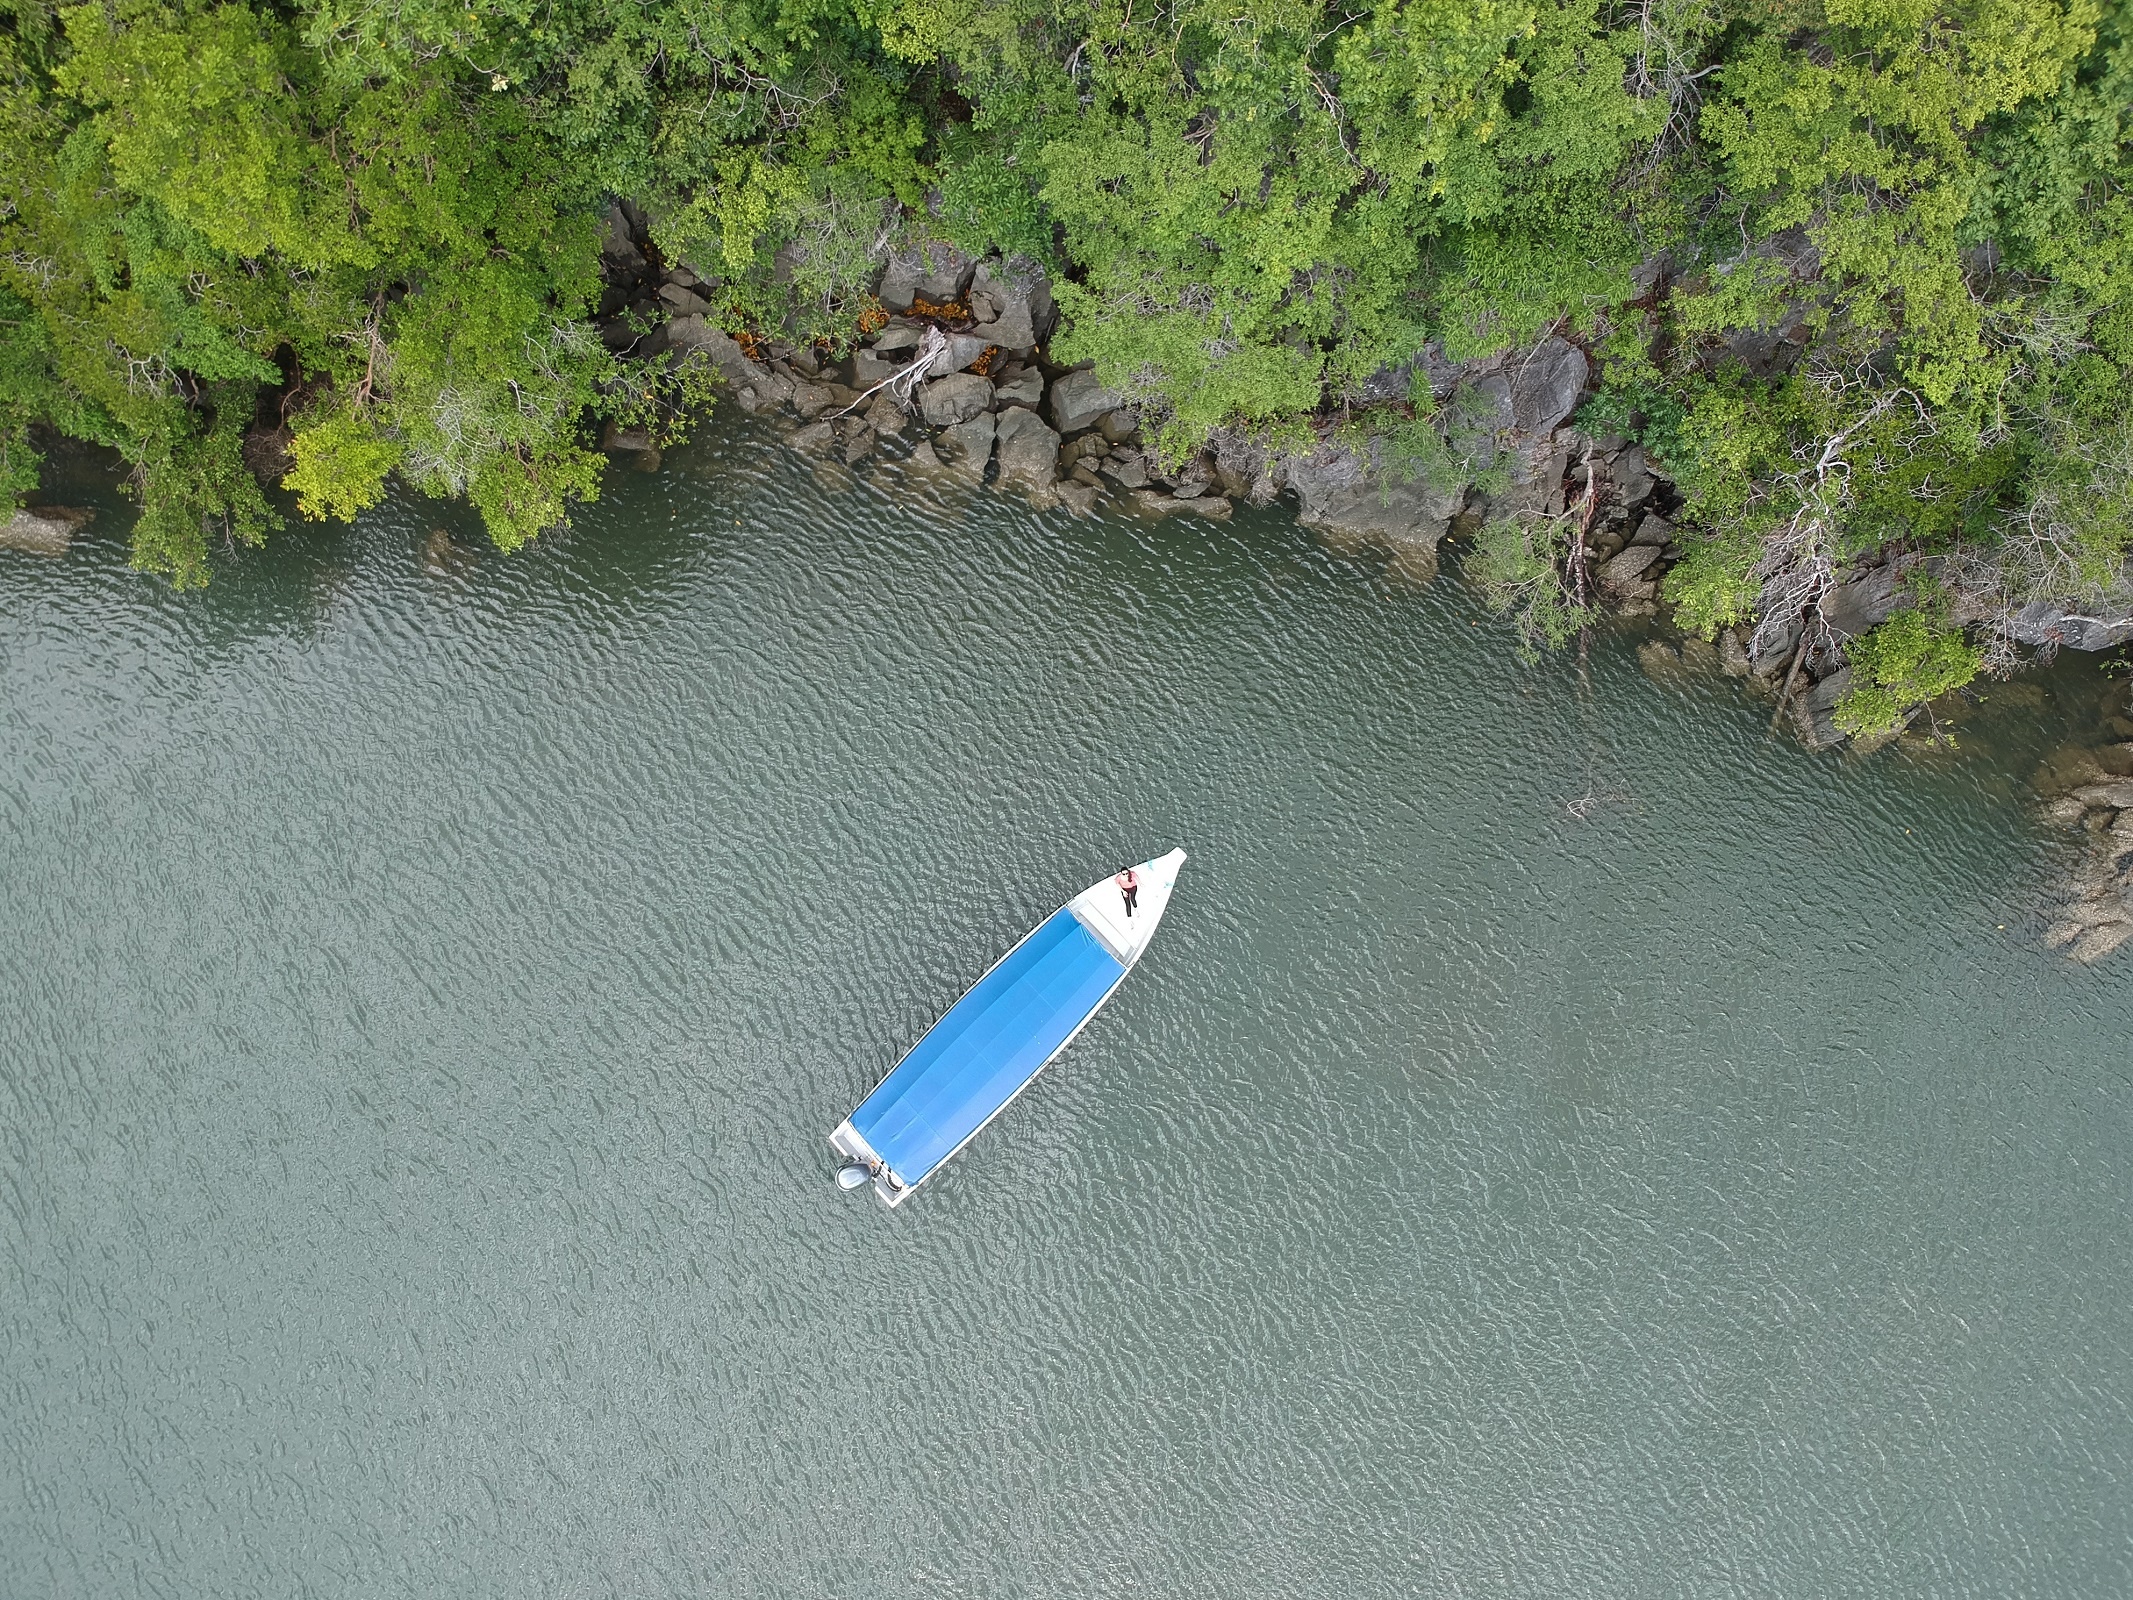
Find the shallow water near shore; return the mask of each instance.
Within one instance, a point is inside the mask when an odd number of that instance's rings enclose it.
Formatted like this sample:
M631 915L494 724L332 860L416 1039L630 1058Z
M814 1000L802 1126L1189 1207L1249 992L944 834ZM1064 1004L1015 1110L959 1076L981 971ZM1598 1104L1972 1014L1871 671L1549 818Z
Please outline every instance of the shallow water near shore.
M7 1251L0 1273L0 1551L11 1596L497 1596L2117 1596L2133 1584L2133 960L2082 969L2039 947L2060 843L2034 820L2025 775L2104 700L2093 664L2071 660L1989 697L1955 755L1815 756L1765 734L1768 709L1719 676L1654 682L1624 631L1527 670L1461 584L1325 544L1276 511L1218 526L1037 516L997 497L819 472L734 422L613 487L569 535L506 559L452 508L400 498L346 532L294 531L187 597L128 572L115 510L56 561L0 551L0 1099ZM1177 843L1192 854L1153 952L1067 1057L895 1215L834 1186L826 1132L995 955L1091 877Z

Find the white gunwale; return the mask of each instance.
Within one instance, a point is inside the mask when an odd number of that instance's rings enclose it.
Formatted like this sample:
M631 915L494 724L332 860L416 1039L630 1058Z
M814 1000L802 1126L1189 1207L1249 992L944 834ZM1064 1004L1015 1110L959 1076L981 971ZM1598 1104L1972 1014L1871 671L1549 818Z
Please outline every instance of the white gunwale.
M1176 849L1134 866L1140 881L1134 917L1127 918L1116 877L1101 879L1063 906L1122 967L1119 974L1059 1045L979 1124L914 1182L905 1183L847 1118L830 1134L830 1143L842 1156L874 1169L873 1189L886 1206L894 1209L953 1160L958 1153L1013 1104L1072 1043L1118 989L1146 949L1168 905L1178 870L1187 858L1183 849ZM965 996L1057 915L1056 911L1042 919L963 991Z

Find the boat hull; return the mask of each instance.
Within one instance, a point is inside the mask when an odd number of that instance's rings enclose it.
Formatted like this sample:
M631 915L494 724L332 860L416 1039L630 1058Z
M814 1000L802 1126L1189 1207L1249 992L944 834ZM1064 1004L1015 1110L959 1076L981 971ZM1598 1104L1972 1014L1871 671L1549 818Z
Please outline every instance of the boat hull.
M1078 1036L1138 961L1164 912L1185 852L1177 850L1136 867L1141 887L1129 912L1115 879L1101 880L1044 921L988 970L829 1137L840 1154L870 1170L878 1197L897 1207L1001 1113Z

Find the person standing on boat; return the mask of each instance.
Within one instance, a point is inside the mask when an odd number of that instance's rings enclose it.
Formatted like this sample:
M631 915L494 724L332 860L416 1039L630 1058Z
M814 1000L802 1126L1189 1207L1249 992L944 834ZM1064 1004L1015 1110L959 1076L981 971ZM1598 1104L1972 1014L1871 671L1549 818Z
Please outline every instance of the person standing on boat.
M1136 907L1139 882L1136 869L1129 867L1116 876L1115 881L1120 889L1127 917L1131 919Z

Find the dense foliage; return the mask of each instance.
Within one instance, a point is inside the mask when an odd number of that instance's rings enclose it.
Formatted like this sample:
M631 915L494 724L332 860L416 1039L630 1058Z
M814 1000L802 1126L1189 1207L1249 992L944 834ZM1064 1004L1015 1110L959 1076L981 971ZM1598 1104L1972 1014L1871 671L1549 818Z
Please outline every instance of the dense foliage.
M278 518L245 462L245 435L283 428L285 483L303 514L345 516L377 499L387 475L472 500L508 547L598 490L586 419L645 405L645 389L595 337L601 204L615 194L642 205L660 251L712 283L733 326L847 338L884 253L915 230L1042 259L1067 317L1055 349L1145 401L1164 449L1186 451L1225 424L1279 433L1375 398L1388 426L1430 414L1428 385L1388 395L1380 383L1434 339L1455 360L1562 330L1595 353L1603 387L1586 425L1640 437L1679 479L1697 532L1667 591L1692 629L1797 612L1843 559L1891 542L1947 555L2018 601L2120 583L2133 528L2133 17L2126 0L1497 0L649 0L400 0L0 2L0 478L16 497L35 484L37 425L117 447L141 496L138 561L183 583L203 581L211 536L256 541Z

